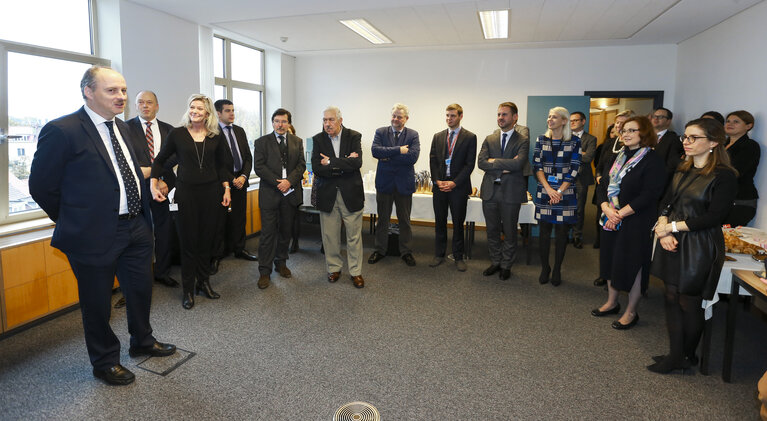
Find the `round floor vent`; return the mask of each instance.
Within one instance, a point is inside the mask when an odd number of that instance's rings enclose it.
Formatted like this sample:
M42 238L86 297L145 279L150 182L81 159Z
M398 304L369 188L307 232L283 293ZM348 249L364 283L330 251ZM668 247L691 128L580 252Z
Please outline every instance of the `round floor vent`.
M332 421L380 421L380 415L377 409L371 404L364 402L353 402L344 405L337 410Z

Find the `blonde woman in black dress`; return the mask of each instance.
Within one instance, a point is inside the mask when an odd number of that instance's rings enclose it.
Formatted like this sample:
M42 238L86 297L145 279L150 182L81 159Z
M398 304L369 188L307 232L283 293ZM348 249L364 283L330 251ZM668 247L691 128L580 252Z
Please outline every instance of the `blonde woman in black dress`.
M167 198L157 187L158 179L168 158L175 154L178 162L178 170L175 201L178 205L177 229L179 234L181 254L183 297L182 305L186 309L191 309L194 305L194 294L203 294L212 300L220 297L209 284L211 247L214 235L216 208L220 206L228 206L230 202L229 180L234 178L226 166L228 150L225 144L225 140L219 130L218 120L211 99L200 94L190 96L188 110L182 118L182 126L174 129L163 142L162 148L152 164L150 189L154 200L163 201Z

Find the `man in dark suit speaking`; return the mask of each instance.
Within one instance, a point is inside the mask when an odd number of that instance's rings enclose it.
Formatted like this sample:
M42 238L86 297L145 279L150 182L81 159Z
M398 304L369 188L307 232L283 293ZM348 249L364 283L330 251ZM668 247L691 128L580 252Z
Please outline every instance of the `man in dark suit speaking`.
M410 115L407 106L397 103L392 107L391 126L380 127L376 130L372 146L372 156L379 160L375 179L378 220L376 226L375 249L367 262L373 265L385 257L388 244L388 235L392 205L395 204L399 227L399 247L403 259L408 266L415 266L416 262L410 248L412 233L410 222L410 214L412 206L412 196L415 191L415 180L414 165L418 159L420 150L419 136L417 131L404 127Z
M148 188L152 162L162 147L162 141L166 139L173 128L170 124L160 121L156 117L160 107L155 93L150 91L142 91L137 94L135 101L136 108L139 115L126 122L131 130L132 140L137 158L137 162L141 169L144 181ZM169 201L158 202L150 199L150 206L153 224L155 265L153 273L155 281L170 287L176 287L180 284L169 275L171 264L171 252L172 238L175 233L171 219L169 207ZM159 188L166 196L175 186L175 174L173 170L175 159L169 160L161 177L158 181Z
M141 355L166 356L175 353L175 346L156 342L149 321L152 288L151 281L152 236L149 203L150 195L143 182L127 125L114 116L123 112L127 98L126 82L118 72L106 67L94 66L84 73L80 86L86 105L74 113L49 122L41 130L30 173L29 186L32 197L56 224L50 244L66 254L77 280L85 338L94 376L111 384L124 385L134 381L134 375L120 364L120 342L109 325L112 287L116 275L126 298L128 329L131 335L129 353L133 357Z
M255 173L260 177L259 200L262 226L259 245L259 273L258 288L263 289L269 287L272 263L282 278L290 278L292 275L286 264L293 223L298 206L302 203L303 194L301 182L306 166L302 139L288 132L288 127L292 122L291 112L280 107L272 115L273 132L254 141L253 165Z
M520 135L515 129L518 118L518 108L513 102L504 102L499 105L497 112L497 122L500 130L486 137L481 147L478 158L478 167L485 171L481 186L482 205L487 227L487 240L491 264L482 274L488 276L498 272L501 280L510 279L510 269L514 261L517 242L517 225L521 204L527 201L527 184L526 171L529 167L528 155L529 151L529 139ZM503 241L500 237L503 232Z
M576 111L570 115L570 126L572 134L580 138L581 142L581 169L578 173L576 181L577 203L577 222L573 228L573 247L580 249L583 247L582 238L585 214L585 208L589 186L594 184L594 179L591 164L595 156L597 144L597 138L585 131L586 118L584 112Z
M463 272L468 268L463 260L464 246L464 234L463 227L466 215L468 198L472 191L470 176L475 166L477 142L476 135L462 127L463 109L459 104L449 104L446 109L446 122L449 128L433 135L430 151L430 168L433 187L433 206L435 217L435 256L430 264L432 268L444 263L447 243L447 220L448 208L452 217L453 228L452 249L456 269Z

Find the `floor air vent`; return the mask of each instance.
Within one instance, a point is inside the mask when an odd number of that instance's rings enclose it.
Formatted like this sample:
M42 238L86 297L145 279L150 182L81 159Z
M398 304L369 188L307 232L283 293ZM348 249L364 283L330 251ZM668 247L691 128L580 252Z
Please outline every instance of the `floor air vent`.
M332 421L380 421L380 415L377 409L369 403L363 402L353 402L344 405L337 410Z

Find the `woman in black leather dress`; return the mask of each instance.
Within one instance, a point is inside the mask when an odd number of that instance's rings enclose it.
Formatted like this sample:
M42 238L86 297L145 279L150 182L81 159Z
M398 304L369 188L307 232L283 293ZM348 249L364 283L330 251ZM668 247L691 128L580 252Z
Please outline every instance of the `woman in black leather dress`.
M753 115L747 111L739 110L728 114L724 127L728 140L726 147L732 166L738 171L737 185L737 194L733 205L724 222L734 227L747 225L756 214L757 208L758 193L754 183L754 179L761 156L759 143L749 138L748 133L753 127L755 122Z
M658 238L651 273L664 281L666 318L671 350L667 356L655 357L656 363L647 367L650 371L665 374L677 369L686 369L697 362L695 352L704 327L703 299L709 300L713 297L725 257L725 248L721 225L732 205L737 189L736 171L731 167L728 155L724 147L726 140L722 125L711 119L699 119L688 122L682 137L686 158L675 174L662 202L662 211L654 230Z

